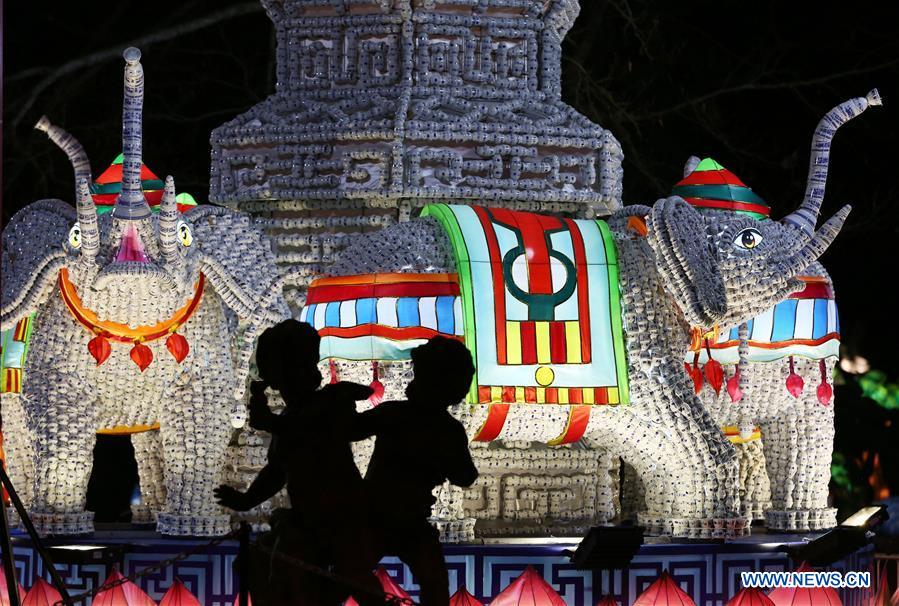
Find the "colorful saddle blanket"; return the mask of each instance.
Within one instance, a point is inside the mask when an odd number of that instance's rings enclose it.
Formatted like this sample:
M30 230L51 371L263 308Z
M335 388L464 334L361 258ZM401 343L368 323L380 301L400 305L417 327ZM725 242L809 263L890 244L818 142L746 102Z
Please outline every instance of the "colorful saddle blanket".
M823 277L799 277L805 284L803 289L792 294L786 299L765 312L748 321L749 339L749 362L771 362L791 356L800 356L816 360L839 356L840 326L833 290L829 282ZM733 327L714 334L709 347L714 359L723 364L734 364L739 361L738 348L739 344L738 327ZM700 354L698 362L704 365L708 359L707 351L701 343L694 343L684 361L693 363L696 351Z
M462 310L459 287L456 274L372 274L316 279L310 286L300 320L310 323L317 329L322 340L320 350L322 359L336 358L351 360L396 360L409 359L411 349L438 335L453 338L462 338Z
M22 389L23 370L32 328L32 316L21 320L14 326L0 332L0 393L20 393Z
M470 206L436 204L427 206L421 215L435 218L449 235L458 271L465 340L473 354L477 371L470 398L471 402L498 403L616 404L629 402L615 247L607 226L603 221L565 219L517 211Z
M312 324L322 337L321 357L355 360L408 360L410 350L436 334L463 339L475 358L476 376L468 400L474 403L616 404L629 402L615 249L607 226L602 221L564 219L501 209L437 204L426 207L422 215L434 217L446 230L452 245L457 274L380 274L316 279L310 286L301 319Z

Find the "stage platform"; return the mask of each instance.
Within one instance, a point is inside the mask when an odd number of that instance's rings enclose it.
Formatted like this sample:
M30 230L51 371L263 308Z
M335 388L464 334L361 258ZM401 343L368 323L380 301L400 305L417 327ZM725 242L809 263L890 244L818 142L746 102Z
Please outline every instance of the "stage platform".
M622 606L628 606L666 567L698 605L723 606L740 588L740 571L789 571L795 567L782 550L782 545L802 543L818 535L758 534L720 543L671 542L649 537L627 571L597 572L575 570L567 554L577 548L579 538L508 539L444 546L452 592L462 585L486 604L529 565L535 567L571 606L592 606L602 594L612 593ZM163 537L151 531L124 527L98 531L89 537L48 540L48 544L81 547L93 545L110 547L108 561L58 562L57 566L74 593L99 586L114 566L127 575L192 548L206 541ZM177 576L205 606L231 606L237 587L232 566L238 550L237 541L228 541L176 563L166 570L143 577L138 584L155 600L159 600ZM48 577L26 534L17 531L14 535L14 550L19 580L27 589L36 576ZM419 590L408 569L393 557L382 562L392 575L414 598ZM829 568L844 571L869 571L873 552L868 548ZM858 590L845 590L841 594L845 606L860 606L863 594ZM90 553L71 549L72 560Z

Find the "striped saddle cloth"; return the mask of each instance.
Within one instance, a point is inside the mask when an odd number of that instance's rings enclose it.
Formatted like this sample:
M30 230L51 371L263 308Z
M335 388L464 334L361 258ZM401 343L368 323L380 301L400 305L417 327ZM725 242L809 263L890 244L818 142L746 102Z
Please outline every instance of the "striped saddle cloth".
M803 276L804 287L765 312L748 321L749 341L749 362L770 362L793 356L800 356L816 360L839 356L840 324L832 287L825 277ZM738 349L739 344L738 327L713 331L709 346L713 358L723 364L734 364L739 362ZM688 363L693 363L696 352L700 354L698 362L703 365L708 361L708 355L704 344L695 342L684 359Z

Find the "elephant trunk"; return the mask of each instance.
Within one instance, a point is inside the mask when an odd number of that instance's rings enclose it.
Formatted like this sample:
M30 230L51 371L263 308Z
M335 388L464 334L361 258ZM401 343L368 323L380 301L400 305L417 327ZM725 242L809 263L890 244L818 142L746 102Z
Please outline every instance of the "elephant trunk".
M142 111L144 87L144 75L140 62L141 52L136 48L130 47L122 53L126 63L124 76L123 135L122 189L114 207L113 216L120 219L138 220L150 217L150 209L142 191L141 182L142 150Z
M79 183L83 180L90 181L92 176L90 163L87 155L83 147L74 136L63 129L52 124L47 116L42 116L35 126L36 129L46 133L48 137L52 141L66 153L74 169L76 201L79 194Z
M864 97L851 99L835 107L822 118L815 131L811 148L810 167L804 199L799 209L784 218L783 222L793 225L813 236L824 197L832 139L837 129L848 121L864 112L869 106L880 106L882 102L877 89L873 89Z
M89 259L95 258L98 252L100 239L96 207L90 193L87 180L83 179L78 183L77 212L78 221L81 233L81 245L80 249L82 258Z
M178 236L177 231L178 213L174 181L172 176L166 176L165 189L160 205L159 220L159 230L162 253L167 263L176 264L180 259L178 252Z

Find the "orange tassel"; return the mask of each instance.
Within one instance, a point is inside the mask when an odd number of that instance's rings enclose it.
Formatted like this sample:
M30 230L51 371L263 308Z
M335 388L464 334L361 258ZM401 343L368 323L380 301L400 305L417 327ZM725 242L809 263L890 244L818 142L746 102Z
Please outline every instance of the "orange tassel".
M190 350L189 345L185 337L177 333L173 333L166 339L166 346L168 350L178 363L182 362L188 354Z
M140 342L136 342L130 352L130 356L132 360L139 368L141 372L145 371L152 361L153 359L153 354L149 347Z
M98 366L107 360L111 353L111 346L107 338L101 336L97 336L89 341L88 346L89 351L96 361Z

